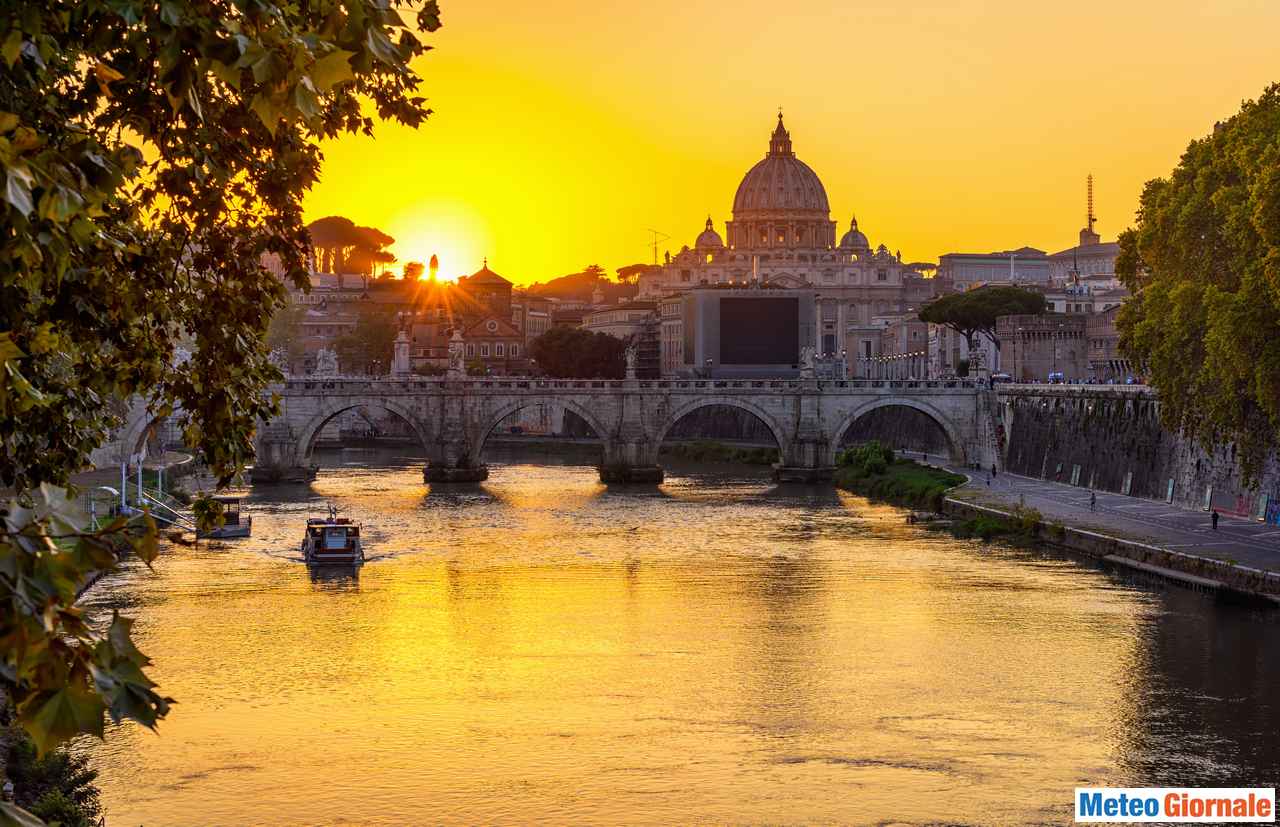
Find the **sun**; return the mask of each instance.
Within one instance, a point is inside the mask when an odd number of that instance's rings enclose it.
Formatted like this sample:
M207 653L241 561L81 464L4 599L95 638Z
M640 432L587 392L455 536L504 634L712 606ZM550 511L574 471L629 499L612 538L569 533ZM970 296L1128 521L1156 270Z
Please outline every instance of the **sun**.
M422 205L411 214L397 217L389 226L388 231L396 240L391 249L397 257L397 269L403 268L406 263L417 260L427 266L434 254L438 261L437 280L452 282L479 269L489 244L487 228L465 210L438 204ZM424 271L424 278L429 276L429 271Z

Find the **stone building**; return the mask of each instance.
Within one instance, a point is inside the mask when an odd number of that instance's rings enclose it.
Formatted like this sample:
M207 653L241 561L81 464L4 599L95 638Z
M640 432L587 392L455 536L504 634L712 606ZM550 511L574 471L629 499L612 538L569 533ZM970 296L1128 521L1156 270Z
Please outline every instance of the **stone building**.
M928 346L930 378L945 378L976 373L975 353L970 350L967 339L956 331L944 325L930 324ZM978 360L986 372L992 374L1002 373L1001 360L1001 351L989 337L980 333L975 335L975 350L980 354Z
M529 365L524 348L524 334L510 322L495 314L477 320L462 329L464 358L470 372L476 367L481 367L486 375L502 376L528 374Z
M512 319L512 283L489 268L485 257L481 269L471 275L458 278L455 289L464 295L468 301L465 307L484 307L486 312L503 319Z
M1050 281L1050 261L1044 251L1027 246L1018 249L986 253L948 253L940 256L937 277L949 283L952 289L961 292L987 284L1047 285Z
M1116 318L1120 309L1118 305L1101 312L1090 315L1086 322L1086 335L1088 342L1090 377L1096 381L1103 383L1125 383L1136 377L1132 364L1119 350L1119 333L1116 326Z
M881 323L879 346L879 354L868 359L859 358L856 374L867 378L886 379L923 379L929 377L928 352L929 325L913 314L877 320Z
M1039 315L1014 315L1000 317L997 321L997 337L1001 342L1001 356L1003 372L1010 374L1015 382L1048 382L1053 377L1060 375L1061 380L1069 382L1085 381L1089 376L1089 349L1085 334L1086 315L1055 313Z
M775 290L802 289L814 291L816 320L811 345L819 356L836 357L857 351L864 341L872 343L873 355L878 355L879 329L873 322L876 317L913 312L937 295L946 281L926 278L883 244L873 246L854 218L840 237L831 218L827 194L817 174L797 157L780 114L765 156L745 174L734 196L731 221L726 222L723 239L709 218L692 247L686 246L658 268L639 273L640 298L659 299L702 287L720 286L743 288L755 285ZM669 348L662 364L670 365ZM686 365L690 354L682 354Z
M594 309L585 313L582 326L586 330L605 333L621 339L629 339L640 333L647 319L657 312L657 303L652 301L633 301Z

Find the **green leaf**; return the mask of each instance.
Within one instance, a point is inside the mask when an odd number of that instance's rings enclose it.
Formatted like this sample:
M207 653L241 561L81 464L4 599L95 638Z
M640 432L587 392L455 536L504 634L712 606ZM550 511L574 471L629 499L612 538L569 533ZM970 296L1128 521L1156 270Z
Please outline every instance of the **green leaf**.
M21 358L25 355L21 349L12 341L12 337L9 331L0 332L0 364Z
M103 733L105 705L101 698L86 689L71 683L49 697L35 714L23 721L24 726L42 756L66 740L81 734L93 734L101 738Z
M128 659L134 663L144 665L149 661L135 646L131 638L131 631L134 620L121 616L118 612L114 612L112 622L108 632L108 639L117 655Z
M35 209L32 199L31 190L34 180L29 170L24 166L11 166L6 171L6 179L5 200L25 216L30 216Z
M0 45L0 55L4 60L7 66L11 68L20 54L23 41L23 34L21 30L16 27L10 30L2 45Z
M355 77L348 59L355 53L342 49L337 49L315 61L309 73L316 90L322 93L327 92L336 85L351 80Z
M150 513L146 512L143 516L144 524L143 534L133 544L134 551L143 562L149 566L158 556L158 532L156 524Z
M254 99L251 105L252 110L272 135L274 136L281 120L281 111L267 94L259 93Z
M398 50L386 35L376 28L369 28L366 37L366 44L369 50L379 61L392 66L400 66L402 61Z

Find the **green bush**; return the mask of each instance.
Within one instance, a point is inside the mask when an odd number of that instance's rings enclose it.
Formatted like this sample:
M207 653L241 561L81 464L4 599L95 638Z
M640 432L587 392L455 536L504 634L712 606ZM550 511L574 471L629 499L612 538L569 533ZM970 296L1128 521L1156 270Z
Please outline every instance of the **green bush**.
M11 732L14 739L7 760L6 772L14 785L14 803L48 823L56 822L64 827L93 827L99 823L102 813L98 790L94 784L98 773L91 769L87 758L61 750L55 750L42 757L37 757L34 745L24 732L15 728Z
M837 458L837 466L851 468L860 476L871 476L884 474L890 465L894 464L894 455L892 450L878 441L874 440L867 443L846 450L840 453Z
M865 496L917 507L941 511L947 490L964 482L964 477L908 460L896 460L891 449L875 441L840 452L837 458L836 484L840 487Z
M755 465L772 465L778 461L778 452L776 448L756 447L735 447L713 441L698 441L665 445L660 450L665 454L682 457L696 461L721 462L730 462Z
M987 541L996 537L1007 537L1017 540L1035 540L1043 518L1040 512L1032 507L1016 506L1009 518L992 515L981 514L955 524L952 529L956 535L962 537L977 537Z

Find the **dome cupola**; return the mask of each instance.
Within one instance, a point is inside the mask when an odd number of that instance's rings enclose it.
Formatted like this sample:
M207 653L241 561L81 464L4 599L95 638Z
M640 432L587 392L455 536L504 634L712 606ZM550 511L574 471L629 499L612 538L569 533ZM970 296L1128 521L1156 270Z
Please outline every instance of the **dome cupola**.
M706 221L705 228L698 236L695 243L695 247L699 249L718 249L724 247L723 241L718 233L714 229L712 220L709 215Z
M821 213L824 218L829 215L829 206L826 192L819 178L811 168L795 156L789 133L785 127L780 112L777 125L771 137L768 154L748 171L742 180L735 195L733 209L735 220L741 220L753 213L769 211L803 211Z
M863 250L870 250L869 240L858 228L856 216L851 219L850 228L843 236L839 246L844 249Z
M825 188L816 173L795 155L790 135L779 112L776 126L771 135L767 154L745 174L735 194L733 205L733 220L727 224L727 241L733 249L752 249L779 248L801 250L822 250L835 248L835 225L830 220L830 209Z

